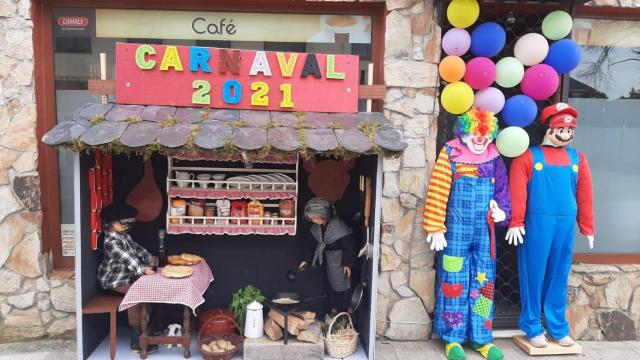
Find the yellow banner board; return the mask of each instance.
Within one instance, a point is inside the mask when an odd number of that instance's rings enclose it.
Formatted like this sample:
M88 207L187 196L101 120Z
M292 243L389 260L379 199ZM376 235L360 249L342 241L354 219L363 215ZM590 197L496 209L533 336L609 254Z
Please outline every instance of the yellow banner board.
M218 12L184 11L106 9L96 9L96 36L104 38L127 38L205 40L240 41L334 43L337 35L343 40L347 34L350 43L371 43L371 18L367 16L351 15L324 15Z

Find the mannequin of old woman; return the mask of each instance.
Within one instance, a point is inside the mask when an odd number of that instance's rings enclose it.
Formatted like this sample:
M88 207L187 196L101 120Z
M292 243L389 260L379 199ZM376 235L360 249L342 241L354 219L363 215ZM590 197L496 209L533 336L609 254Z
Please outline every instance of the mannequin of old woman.
M310 262L313 267L324 265L328 284L328 295L332 313L350 311L351 270L355 262L355 243L352 233L352 229L341 219L337 216L331 203L324 198L316 197L306 202L304 213L306 219L312 223L305 244L304 259L299 265L299 270L304 271Z

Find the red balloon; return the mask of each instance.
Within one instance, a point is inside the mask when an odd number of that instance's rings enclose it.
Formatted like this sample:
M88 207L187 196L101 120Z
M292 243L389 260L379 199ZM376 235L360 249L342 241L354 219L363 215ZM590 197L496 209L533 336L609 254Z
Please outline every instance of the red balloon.
M522 93L530 97L535 100L545 100L552 96L557 90L559 86L559 76L553 67L545 64L537 64L527 69L522 80L520 85Z
M496 66L491 59L484 57L475 57L468 62L466 66L466 70L464 78L464 81L474 89L479 90L489 87L495 80L496 74Z

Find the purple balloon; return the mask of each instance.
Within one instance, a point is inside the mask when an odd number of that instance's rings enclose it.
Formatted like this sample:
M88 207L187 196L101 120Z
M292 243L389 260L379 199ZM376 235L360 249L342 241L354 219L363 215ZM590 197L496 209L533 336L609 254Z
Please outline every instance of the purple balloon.
M464 82L470 85L472 88L477 90L487 88L494 82L496 75L496 66L489 58L483 57L475 57L466 64L466 70L464 78Z
M444 52L448 55L461 56L465 54L469 49L471 45L471 37L469 33L464 29L456 28L452 28L446 32L442 39L442 45Z
M527 69L521 82L520 86L523 93L535 100L544 100L550 97L557 91L559 84L559 76L553 67L545 64L537 64Z
M474 107L481 108L494 113L495 114L499 113L503 109L505 102L505 98L503 93L498 89L493 87L490 87L477 91L474 98Z

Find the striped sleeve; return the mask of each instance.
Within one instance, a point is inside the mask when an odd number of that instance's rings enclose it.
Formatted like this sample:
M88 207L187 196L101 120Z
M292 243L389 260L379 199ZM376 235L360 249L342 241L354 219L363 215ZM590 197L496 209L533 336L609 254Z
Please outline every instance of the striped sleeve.
M423 228L427 233L438 232L446 232L445 221L447 206L452 180L452 173L451 164L445 147L444 146L439 155L431 177L427 192L427 196L424 207L423 224Z

